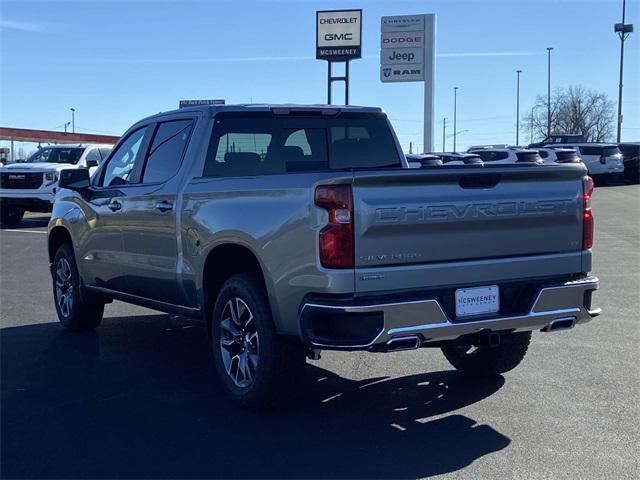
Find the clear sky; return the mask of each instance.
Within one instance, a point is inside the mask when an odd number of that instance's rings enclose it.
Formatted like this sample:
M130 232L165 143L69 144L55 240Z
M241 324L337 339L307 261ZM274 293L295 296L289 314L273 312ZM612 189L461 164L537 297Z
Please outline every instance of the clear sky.
M432 13L437 14L436 109L436 151L442 148L442 117L453 118L453 87L458 85L458 148L480 143L515 143L516 70L521 68L521 113L529 111L537 94L546 93L546 47L552 46L552 86L579 85L605 92L617 103L620 41L613 31L613 24L620 21L622 0L576 1L357 1L129 1L109 0L59 1L0 0L1 62L0 125L5 126L62 130L65 122L70 120L70 106L76 109L76 131L121 134L132 123L149 114L176 108L179 99L204 98L225 98L228 103L322 103L326 101L326 63L315 59L315 10L326 9L363 8L363 59L351 62L351 104L382 106L389 113L405 150L411 141L421 149L423 90L422 83L382 84L379 80L379 40L381 15ZM635 23L636 30L626 42L623 140L640 140L639 42L640 38L639 1L627 0L627 23ZM339 83L333 97L343 101ZM528 132L521 132L521 144L529 141Z

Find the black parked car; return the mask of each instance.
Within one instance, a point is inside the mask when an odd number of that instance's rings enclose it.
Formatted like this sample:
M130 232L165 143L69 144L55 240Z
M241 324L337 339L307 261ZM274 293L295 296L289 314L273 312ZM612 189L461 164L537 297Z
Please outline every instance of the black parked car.
M622 143L618 145L623 155L624 169L624 176L627 181L631 181L633 183L640 183L640 142L635 142L631 143Z

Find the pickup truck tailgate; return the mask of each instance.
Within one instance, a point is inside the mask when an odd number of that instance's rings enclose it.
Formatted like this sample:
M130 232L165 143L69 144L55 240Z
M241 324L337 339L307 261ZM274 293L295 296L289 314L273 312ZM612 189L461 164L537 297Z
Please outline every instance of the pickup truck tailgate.
M479 282L500 278L540 276L545 270L541 264L536 267L534 259L556 258L555 268L548 269L549 274L577 273L581 270L582 226L582 180L586 170L580 165L499 165L489 167L366 172L355 172L354 183L356 291L389 289L426 286L430 283L444 285L447 278L428 278L449 265L460 273L467 267L474 270L474 281ZM464 275L449 275L449 280L464 282ZM520 261L526 262L520 267L513 267Z

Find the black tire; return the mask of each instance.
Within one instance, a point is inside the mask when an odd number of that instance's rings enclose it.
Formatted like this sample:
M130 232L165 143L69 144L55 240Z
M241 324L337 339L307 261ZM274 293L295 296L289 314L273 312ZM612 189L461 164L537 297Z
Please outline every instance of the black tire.
M79 276L72 247L68 243L64 243L58 249L55 255L52 270L53 296L57 314L60 322L64 328L74 331L94 330L101 322L104 310L104 303L99 301L88 302L81 297ZM65 264L69 269L69 274L67 278ZM64 279L59 272L64 270ZM64 294L65 300L60 297Z
M234 402L242 407L253 409L267 409L278 405L291 396L304 372L305 358L305 350L299 341L278 335L275 329L266 292L262 282L257 274L243 273L234 275L224 282L219 293L212 313L211 324L212 349L216 370L226 393ZM230 310L235 305L237 321L232 324ZM241 367L243 360L247 371L247 376ZM250 336L255 335L253 342ZM249 360L255 358L255 363ZM222 345L223 339L226 345Z
M480 346L475 348L471 345L462 346L458 345L445 346L441 348L444 355L452 366L463 372L479 376L494 376L510 371L520 364L527 352L531 337L531 332L521 332L517 333L501 333L500 338L500 344L496 346Z
M3 225L12 226L16 225L20 223L24 215L24 210L14 207L2 207L0 210L0 221Z

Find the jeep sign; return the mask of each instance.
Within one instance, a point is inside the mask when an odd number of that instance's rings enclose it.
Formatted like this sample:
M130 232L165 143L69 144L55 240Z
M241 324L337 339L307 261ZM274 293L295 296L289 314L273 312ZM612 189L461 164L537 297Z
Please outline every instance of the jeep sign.
M380 61L381 65L408 64L422 64L424 59L424 53L422 48L390 48L386 49L381 49L381 54Z
M337 11L316 11L316 58L331 61L346 61L357 58L361 58L361 54L362 10L341 10Z

